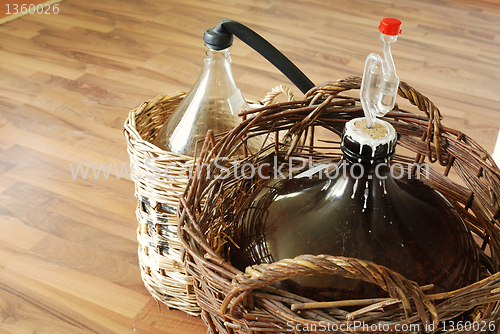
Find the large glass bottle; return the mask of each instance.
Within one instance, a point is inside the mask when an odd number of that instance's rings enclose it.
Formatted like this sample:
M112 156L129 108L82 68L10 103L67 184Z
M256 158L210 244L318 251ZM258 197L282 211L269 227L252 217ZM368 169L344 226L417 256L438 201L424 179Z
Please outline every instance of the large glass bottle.
M203 38L206 48L206 54L204 66L201 74L196 83L184 100L178 107L168 121L161 129L155 140L157 146L171 152L193 156L195 152L195 146L198 141L204 139L208 130L212 130L216 134L221 134L234 128L242 120L236 115L249 107L235 83L232 73L230 51L233 41L233 34L259 53L275 66L286 76L305 94L314 85L291 61L272 45L252 30L238 22L225 18L214 27L205 31ZM252 153L261 148L264 139L257 136L249 136L245 143ZM236 153L242 153L241 149Z
M302 254L326 254L364 259L388 267L421 285L434 284L433 292L445 292L465 286L478 279L478 256L475 244L463 219L445 197L422 181L425 175L401 174L402 170L408 171L408 166L391 163L396 144L396 134L393 127L385 121L375 119L375 126L369 129L365 117L347 122L342 140L343 160L334 169L308 176L302 175L274 180L260 188L246 202L232 232L232 237L238 246L230 249L231 264L242 270L253 264L270 263L286 258L292 258ZM290 279L277 284L280 288L317 300L336 300L375 297L388 295L376 286L368 283L332 275L317 275Z
M154 143L162 149L175 153L194 156L196 143L205 138L208 130L212 130L216 134L220 134L230 130L239 124L241 120L238 113L249 108L235 82L232 72L230 51L232 40L231 34L231 41L226 48L216 50L206 45L206 55L204 59L204 67L197 81L191 90L159 132Z

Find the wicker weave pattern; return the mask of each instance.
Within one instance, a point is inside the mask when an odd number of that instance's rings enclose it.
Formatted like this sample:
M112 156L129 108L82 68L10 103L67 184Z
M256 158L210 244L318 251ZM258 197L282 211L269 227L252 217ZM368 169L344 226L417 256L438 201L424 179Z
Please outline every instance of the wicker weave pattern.
M330 143L328 152L314 144L314 127L321 127L330 131L333 137L339 137L346 121L363 114L358 100L338 95L345 90L359 89L361 78L355 77L327 83L310 91L302 101L271 105L249 112L255 115L226 136L210 151L199 159L209 165L200 171L200 177L188 184L179 211L179 238L188 253L185 264L188 272L193 276L195 291L210 333L290 332L289 323L321 326L321 322L344 324L352 320L386 324L394 331L401 325L415 324L424 331L425 325L435 324L436 333L441 329L442 321L461 317L473 321L494 322L497 330L500 311L499 232L500 198L500 171L488 154L468 136L460 132L443 126L438 108L430 101L404 82L400 83L399 95L407 99L425 113L419 115L399 110L387 114L386 119L393 124L399 134L399 146L411 152L395 154L395 161L411 163L434 162L428 183L443 193L463 216L471 231L475 233L481 249L482 281L458 290L440 294L426 295L427 286L421 287L388 269L366 261L325 255L305 255L271 264L249 267L244 274L226 262L229 240L226 236L232 219L245 199L259 181L230 178L218 179L214 176L222 172L210 161L215 157L226 157L234 146L246 138L259 134L266 134L276 139L276 143L245 160L256 167L272 155L281 159L291 156L311 156L315 162L339 158L339 141ZM273 282L295 276L314 273L326 273L365 280L377 284L388 292L388 298L379 299L337 301L330 303L321 303L278 290L270 286ZM452 169L461 177L462 184L455 183L447 177ZM310 139L306 145L300 145L300 137ZM286 136L277 136L277 131L288 131ZM456 329L448 332L457 333L464 330ZM471 333L485 333L472 330Z
M152 144L160 128L167 120L186 94L182 92L169 95L161 95L140 105L137 109L131 111L125 123L125 132L132 169L132 178L135 184L135 193L138 200L136 215L138 222L137 236L139 245L138 256L143 282L153 297L169 307L178 309L192 315L199 315L200 311L193 288L193 279L186 271L182 260L183 248L177 236L177 215L178 197L182 195L188 182L187 174L195 162L195 158L164 151ZM262 101L249 103L252 108L272 103L278 95L283 94L288 101L295 99L292 91L285 84L273 88Z
M138 205L136 209L136 215L138 222L137 236L139 245L138 250L138 257L141 270L141 275L146 288L154 298L162 302L169 307L179 309L193 315L199 315L200 309L197 303L192 287L192 277L187 274L181 259L182 248L177 237L177 217L176 213L177 197L183 193L187 179L172 180L154 175L158 171L163 171L165 167L173 169L171 173L180 172L183 165L194 161L191 157L171 154L163 151L152 144L160 125L163 124L184 97L185 93L180 92L172 95L161 95L152 100L145 102L135 110L131 111L125 125L125 132L132 169L132 178L135 184L135 192L138 199ZM176 169L175 164L181 166Z

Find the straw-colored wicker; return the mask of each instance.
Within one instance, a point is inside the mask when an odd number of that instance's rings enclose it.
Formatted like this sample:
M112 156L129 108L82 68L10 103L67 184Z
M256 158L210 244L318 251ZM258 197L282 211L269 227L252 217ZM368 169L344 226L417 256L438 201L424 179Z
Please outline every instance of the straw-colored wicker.
M176 210L179 196L184 192L188 177L185 174L193 163L195 158L164 151L152 144L160 128L167 120L186 94L182 92L169 95L161 95L149 101L144 102L137 108L131 111L125 123L125 136L127 141L132 170L132 178L135 184L135 192L138 202L136 213L138 223L137 236L139 244L138 255L142 278L146 287L153 297L169 307L181 310L192 315L199 315L200 309L197 303L192 287L192 277L186 273L181 257L183 250L177 236L177 217ZM282 85L275 87L261 102L250 102L250 107L255 107L270 104L280 94L284 94L288 102L295 99L293 92L287 86Z
M396 332L439 332L446 329L448 333L496 333L500 325L500 274L499 270L500 240L500 171L488 153L464 133L442 126L438 107L404 82L400 83L399 94L423 111L412 113L396 109L385 116L399 134L397 153L394 158L396 162L431 162L430 178L425 181L445 195L462 215L478 243L482 268L480 281L458 290L439 294L426 294L430 286L422 287L385 267L359 259L325 255L304 255L270 264L256 265L247 268L244 274L228 262L229 236L232 221L245 199L261 181L255 179L235 178L232 172L216 168L214 157L224 157L246 138L256 135L269 135L278 140L282 140L243 161L256 167L261 163L277 156L280 161L288 156L312 157L314 162L340 158L340 136L345 122L363 114L358 99L338 95L342 92L359 88L361 79L356 76L317 87L308 92L304 100L271 105L252 112L255 117L249 118L201 156L197 177L188 184L185 194L180 198L178 236L187 252L185 260L187 271L193 276L195 292L210 333L300 332L332 332L345 333L367 329L369 333ZM320 302L295 295L271 286L274 282L297 276L311 275L318 273L336 275L368 281L379 286L387 292L387 298ZM332 138L329 142L313 140L319 128L327 129ZM298 146L298 137L307 135L308 145ZM456 172L460 178L455 182L450 179L450 171ZM277 130L289 132L285 137L275 135ZM358 321L358 328L353 328L354 321ZM286 173L287 163L281 172Z

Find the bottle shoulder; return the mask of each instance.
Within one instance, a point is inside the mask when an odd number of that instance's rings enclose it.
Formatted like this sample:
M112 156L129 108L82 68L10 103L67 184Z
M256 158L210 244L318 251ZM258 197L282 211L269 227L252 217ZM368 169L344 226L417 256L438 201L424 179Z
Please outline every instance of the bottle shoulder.
M303 254L326 254L364 259L388 267L421 284L435 284L435 292L441 292L467 285L477 279L477 252L471 236L462 218L446 198L422 181L417 179L378 178L365 176L358 178L340 173L336 177L328 179L313 177L273 180L255 191L244 206L243 214L236 219L234 240L242 247L231 252L231 260L243 270L246 266L256 263L271 263L284 258L291 258ZM336 279L307 281L301 277L293 282L309 286L326 284L335 290L339 283Z

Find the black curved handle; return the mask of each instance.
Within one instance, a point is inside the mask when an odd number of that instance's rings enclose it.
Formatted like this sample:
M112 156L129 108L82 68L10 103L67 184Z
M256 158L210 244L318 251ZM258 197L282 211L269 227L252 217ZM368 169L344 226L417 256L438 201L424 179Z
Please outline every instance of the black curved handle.
M204 37L206 45L216 50L220 50L228 47L232 45L232 35L236 36L242 41L260 54L271 63L279 70L299 89L305 94L308 91L315 86L313 82L285 56L271 44L251 29L242 24L232 20L224 19L215 27L206 31Z

